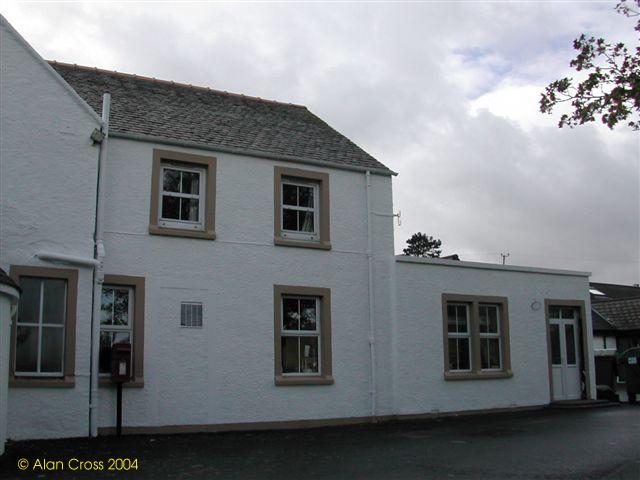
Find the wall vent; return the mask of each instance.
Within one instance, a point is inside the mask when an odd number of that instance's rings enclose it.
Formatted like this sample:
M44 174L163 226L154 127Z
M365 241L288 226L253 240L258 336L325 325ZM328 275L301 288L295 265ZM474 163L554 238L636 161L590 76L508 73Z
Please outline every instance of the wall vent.
M202 303L194 302L181 302L181 321L180 326L187 328L202 328L203 324L203 307Z

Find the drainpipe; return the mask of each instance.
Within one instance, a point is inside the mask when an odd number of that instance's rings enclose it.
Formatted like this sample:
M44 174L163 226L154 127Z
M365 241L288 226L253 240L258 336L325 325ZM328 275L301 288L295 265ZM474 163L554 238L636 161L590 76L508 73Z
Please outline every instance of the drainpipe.
M366 171L365 175L366 181L366 197L367 219L367 238L368 242L367 249L368 271L369 328L369 333L370 373L370 386L369 390L370 400L370 414L372 422L376 422L376 380L375 357L374 315L373 269L373 251L372 216L370 192L371 188L371 178L370 171Z
M106 163L109 132L110 100L110 94L106 92L103 96L102 117L103 126L102 131L105 137L101 140L98 164L98 174L96 204L95 241L94 257L97 263L94 269L93 286L93 308L91 320L91 347L90 378L89 413L89 437L97 437L98 431L98 380L99 372L100 320L102 288L104 277L104 266L105 250L103 240L103 229Z

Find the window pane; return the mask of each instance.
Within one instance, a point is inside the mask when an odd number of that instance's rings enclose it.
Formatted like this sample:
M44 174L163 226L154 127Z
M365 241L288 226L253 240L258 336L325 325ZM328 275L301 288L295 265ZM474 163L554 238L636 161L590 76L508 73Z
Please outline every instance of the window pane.
M313 299L300 299L300 311L301 315L300 330L316 330L316 301Z
M43 317L42 322L52 324L64 324L65 319L66 297L66 281L59 279L47 279L43 281L44 285L43 300Z
M576 351L575 346L574 325L565 325L566 353L567 351L567 365L576 365Z
M186 221L190 221L197 222L199 219L199 199L180 198L181 206L181 214L180 219Z
M180 171L171 169L164 169L163 184L163 190L170 192L180 192Z
M16 372L36 372L37 370L38 333L38 327L25 327L17 326L16 345Z
M571 307L563 307L561 310L562 318L567 319L571 319L575 318L575 309Z
M100 340L99 363L99 373L110 373L110 369L111 341L112 343L111 336L112 336L111 332L106 332L102 331L100 334Z
M549 317L552 318L560 318L560 308L556 306L550 306L549 309Z
M299 337L282 337L281 342L282 368L282 373L299 373Z
M499 333L498 320L498 306L494 305L480 305L479 308L480 322L479 329L480 333L492 333L496 334Z
M113 289L109 288L103 288L102 292L101 307L101 325L111 325L113 322L112 316L113 308L114 294Z
M57 327L42 327L41 372L62 372L63 347L64 329Z
M469 345L469 339L465 338L450 338L448 342L449 350L449 370L470 370Z
M116 325L125 325L125 326L129 324L129 291L126 289L118 289L114 291L114 307L113 324Z
M299 186L299 206L307 207L312 208L314 207L314 198L313 194L315 190L311 187Z
M556 324L550 324L550 337L551 347L552 365L561 365L561 353L559 333L559 326Z
M299 320L300 316L298 310L298 299L292 298L283 298L283 330L299 330Z
M298 218L296 210L284 209L283 212L283 224L282 228L285 230L296 231L298 230L297 223L297 218Z
M182 193L197 195L199 194L199 181L200 175L194 172L190 172L182 171Z
M318 356L318 337L301 337L300 342L302 371L304 373L319 373Z
M19 304L18 323L39 323L40 297L41 280L36 278L22 277L20 279L20 285L22 289L22 294L20 298Z
M310 233L314 232L314 213L312 212L298 211L299 219L299 230L303 232L310 232Z
M178 197L163 196L162 201L162 210L161 217L168 219L179 219L179 214L180 202Z
M282 184L283 192L283 205L290 205L297 206L297 186L288 184Z
M485 338L481 340L481 369L497 369L501 368L500 361L500 341L496 338Z
M448 321L448 332L453 333L468 333L467 316L467 307L464 305L447 305Z

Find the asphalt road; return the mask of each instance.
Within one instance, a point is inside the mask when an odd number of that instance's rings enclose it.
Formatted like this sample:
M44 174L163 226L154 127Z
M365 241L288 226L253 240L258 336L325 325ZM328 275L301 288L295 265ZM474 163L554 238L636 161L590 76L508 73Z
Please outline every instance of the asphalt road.
M640 406L618 406L605 408L571 409L549 409L526 412L452 417L428 420L306 430L239 433L111 437L10 443L0 462L0 478L154 479L229 478L282 479L428 479L457 478L501 479L508 478L581 479L640 479ZM137 469L108 471L109 458L137 459ZM60 460L58 464L47 464L56 471L45 471L34 467L39 459ZM18 459L26 459L30 464L25 471L18 470ZM90 471L70 470L82 466L98 469Z

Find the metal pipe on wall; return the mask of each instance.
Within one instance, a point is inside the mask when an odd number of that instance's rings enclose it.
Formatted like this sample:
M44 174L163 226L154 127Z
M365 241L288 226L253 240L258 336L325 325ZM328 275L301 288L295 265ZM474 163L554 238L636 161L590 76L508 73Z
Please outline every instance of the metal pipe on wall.
M366 183L366 198L367 220L367 239L368 243L367 248L368 272L369 328L369 333L370 373L370 386L369 390L370 400L370 412L371 420L375 422L376 416L376 379L375 356L374 312L373 270L373 243L372 220L371 197L370 193L371 187L371 175L370 171L366 171L365 175Z
M109 93L105 93L103 97L102 114L102 131L105 137L101 140L98 164L98 174L96 204L95 240L94 257L97 262L94 270L93 287L93 299L91 325L91 349L89 407L89 437L98 437L98 388L100 333L100 319L102 287L104 280L104 260L106 253L103 241L103 229L106 164L108 149L110 108L111 102Z

